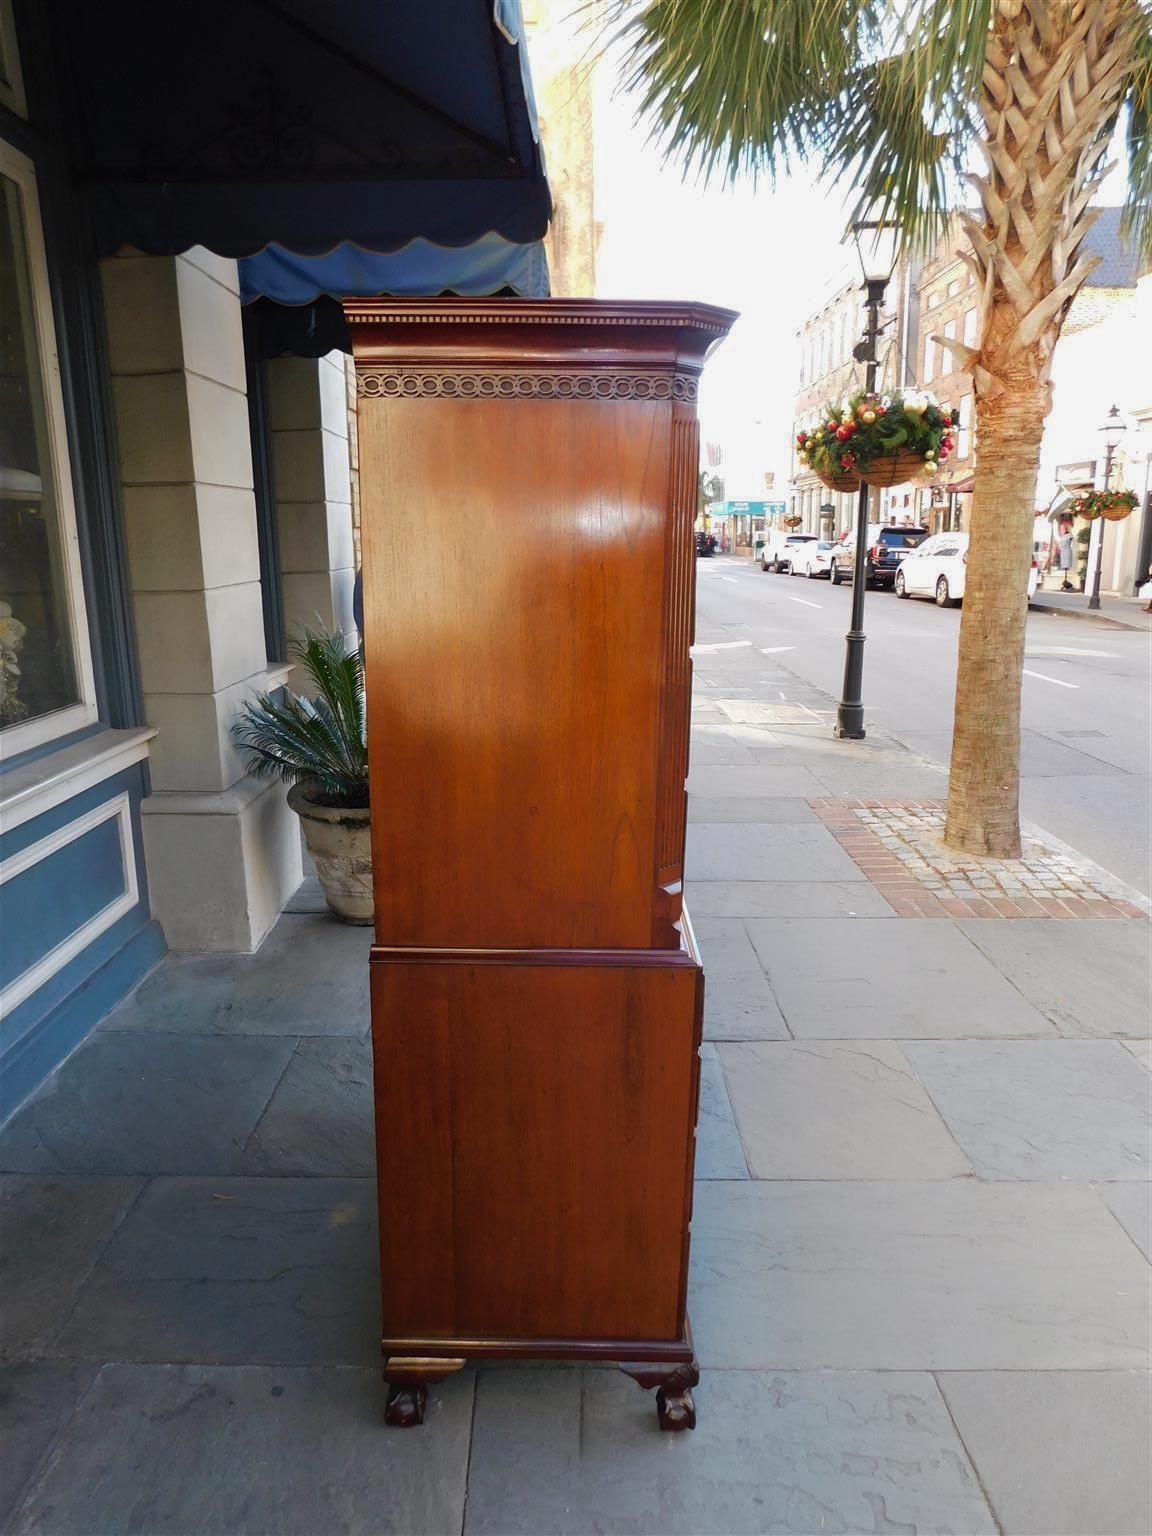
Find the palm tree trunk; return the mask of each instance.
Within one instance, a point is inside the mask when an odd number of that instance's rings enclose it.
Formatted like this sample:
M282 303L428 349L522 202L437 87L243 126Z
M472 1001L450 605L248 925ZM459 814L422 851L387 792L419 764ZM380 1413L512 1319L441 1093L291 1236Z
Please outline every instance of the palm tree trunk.
M979 442L959 657L946 842L966 852L1014 858L1020 851L1018 804L1020 705L1026 614L1026 588L1040 444L1049 404L1052 355L1069 306L1099 258L1083 257L1080 248L1095 215L1088 205L1134 55L1139 0L994 0L980 107L987 174L971 178L981 200L983 218L962 217L973 248L969 257L980 291L980 345L974 349L945 340L973 376Z
M1025 375L987 404L980 418L979 472L973 500L960 639L946 842L959 849L1003 858L1020 856L1018 807L1021 691L1027 603L1026 590L1032 552L1033 506L1044 421L1048 408L1048 387Z

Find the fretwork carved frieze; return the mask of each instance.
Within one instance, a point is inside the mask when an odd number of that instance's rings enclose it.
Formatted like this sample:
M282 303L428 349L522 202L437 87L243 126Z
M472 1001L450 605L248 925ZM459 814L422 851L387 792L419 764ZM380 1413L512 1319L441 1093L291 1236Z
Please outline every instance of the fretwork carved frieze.
M694 374L657 372L646 370L584 370L566 369L530 370L491 368L368 368L357 369L357 395L369 398L433 398L601 400L697 401L698 381Z

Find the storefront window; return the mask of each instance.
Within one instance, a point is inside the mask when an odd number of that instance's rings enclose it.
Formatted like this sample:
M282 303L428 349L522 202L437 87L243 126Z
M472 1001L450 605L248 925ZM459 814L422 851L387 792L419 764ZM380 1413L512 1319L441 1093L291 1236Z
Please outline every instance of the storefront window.
M74 543L74 520L67 486L60 403L46 307L46 279L29 164L5 145L0 183L0 728L14 731L35 721L46 722L34 735L39 741L79 723L73 712L90 696L85 655L78 655L79 592ZM34 744L22 730L23 744Z

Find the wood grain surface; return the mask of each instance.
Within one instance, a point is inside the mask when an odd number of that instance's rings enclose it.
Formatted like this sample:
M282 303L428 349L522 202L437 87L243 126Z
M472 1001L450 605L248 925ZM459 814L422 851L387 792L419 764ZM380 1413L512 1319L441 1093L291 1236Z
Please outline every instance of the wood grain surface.
M384 1333L389 1338L516 1338L680 1340L684 1335L684 1276L698 1074L700 970L672 955L664 966L633 967L623 963L410 963L395 954L372 964L373 1032L379 1161Z
M398 945L645 947L652 929L670 402L362 400L360 432L366 648L377 934L381 942Z

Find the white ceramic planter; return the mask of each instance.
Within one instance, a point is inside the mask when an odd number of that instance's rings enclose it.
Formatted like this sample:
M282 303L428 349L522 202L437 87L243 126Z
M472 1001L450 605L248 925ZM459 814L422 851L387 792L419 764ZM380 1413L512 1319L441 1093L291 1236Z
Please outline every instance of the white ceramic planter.
M370 925L374 919L370 835L370 814L368 809L350 809L329 807L313 803L300 785L289 790L288 804L301 818L307 846L315 864L328 907L336 917L349 924Z

